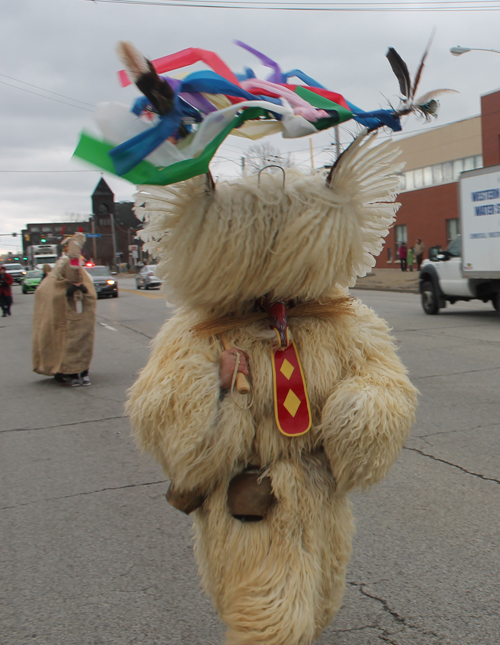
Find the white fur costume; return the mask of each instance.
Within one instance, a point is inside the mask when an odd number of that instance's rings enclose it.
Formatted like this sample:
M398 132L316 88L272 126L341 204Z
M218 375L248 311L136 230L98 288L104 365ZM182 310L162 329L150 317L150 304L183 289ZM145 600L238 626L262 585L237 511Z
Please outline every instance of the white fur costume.
M273 337L267 321L258 321L227 333L232 342L249 354L254 404L242 410L246 397L221 395L219 377L221 346L217 338L200 339L189 330L200 321L229 314L245 315L259 296L269 293L277 299L304 301L346 296L346 288L373 266L398 206L393 202L398 185L395 149L388 143L375 147L371 137L359 137L342 157L328 188L323 178L287 170L284 184L280 172L219 184L214 194L207 192L204 176L172 187L141 187L137 201L150 221L147 231L161 255L160 270L166 278L168 298L181 307L155 338L151 357L131 391L128 408L140 444L157 458L172 481L181 490L200 489L209 496L195 515L196 553L204 586L228 628L227 643L242 645L302 645L312 643L340 607L354 529L347 495L354 487L365 487L382 480L397 457L414 418L417 394L396 354L387 326L371 310L354 299L351 312L329 318L289 318L290 329L299 352L309 394L313 423L309 433L292 439L279 433L274 417L271 359ZM232 517L227 506L227 484L251 462L267 469L277 501L263 522L243 523Z

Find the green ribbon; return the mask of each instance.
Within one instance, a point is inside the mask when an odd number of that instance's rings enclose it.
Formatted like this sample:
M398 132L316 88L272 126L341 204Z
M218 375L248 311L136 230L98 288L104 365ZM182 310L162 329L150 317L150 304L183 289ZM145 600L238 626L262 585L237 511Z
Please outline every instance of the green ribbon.
M196 158L188 159L174 163L166 167L158 167L147 161L143 160L129 172L121 177L134 184L167 185L179 182L208 172L210 162L219 147L232 130L239 127L246 121L268 116L268 111L260 108L247 108L234 118L204 149ZM97 140L86 133L82 133L76 149L73 155L112 174L116 174L112 160L108 153L116 146L110 142Z

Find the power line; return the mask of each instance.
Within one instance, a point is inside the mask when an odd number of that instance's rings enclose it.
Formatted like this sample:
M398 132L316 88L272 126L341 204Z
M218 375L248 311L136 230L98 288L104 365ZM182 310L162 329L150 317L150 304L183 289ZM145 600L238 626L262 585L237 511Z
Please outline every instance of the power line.
M88 108L68 103L67 102L38 93L6 82L1 80L0 79L0 83L7 86L29 93L43 98L57 102L76 108L87 111L93 111ZM74 99L69 99L72 100Z
M1 76L29 86L60 97L68 99L72 101L81 103L90 107L95 108L95 105L76 99L46 89L32 84L10 76L0 73L0 77ZM22 87L17 89L23 89Z
M297 3L275 2L268 2L257 0L244 0L243 4L233 0L217 0L213 3L209 0L165 1L141 0L91 0L97 3L175 7L194 8L229 9L251 10L255 9L276 11L343 12L459 12L482 11L500 11L500 4L494 0L444 0L436 2L351 2L312 3L305 5L301 5Z
M0 170L0 173L80 173L99 172L103 172L100 170L94 170Z

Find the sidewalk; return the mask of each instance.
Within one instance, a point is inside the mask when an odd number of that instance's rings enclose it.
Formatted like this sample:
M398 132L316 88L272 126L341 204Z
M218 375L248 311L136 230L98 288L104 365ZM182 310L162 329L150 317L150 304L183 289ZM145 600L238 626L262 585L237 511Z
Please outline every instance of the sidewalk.
M392 291L410 293L419 293L419 272L415 270L412 273L411 271L403 272L399 269L375 269L365 277L359 278L354 288L359 289L388 291Z
M359 278L354 289L389 291L411 293L419 293L419 272L415 270L412 272L403 272L399 269L375 269L364 278ZM119 283L122 288L135 289L135 274L125 273L117 275Z

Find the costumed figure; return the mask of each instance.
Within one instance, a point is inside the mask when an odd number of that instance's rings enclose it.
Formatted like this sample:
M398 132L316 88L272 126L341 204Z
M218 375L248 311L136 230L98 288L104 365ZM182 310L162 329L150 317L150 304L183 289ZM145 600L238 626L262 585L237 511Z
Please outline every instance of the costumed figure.
M179 309L156 336L149 361L130 391L128 409L139 444L155 456L172 482L166 497L176 507L194 515L195 551L204 587L226 625L228 645L306 645L316 639L340 607L354 528L347 494L355 488L366 488L383 479L399 454L414 418L417 393L398 357L386 323L347 291L372 268L397 211L398 152L389 141L376 146L376 134L366 132L384 125L400 130L399 117L414 110L426 116L436 113L436 100L416 101L406 65L392 49L388 55L405 97L399 110L363 112L297 69L285 75L274 61L239 42L273 70L269 80L258 80L251 70L236 76L214 53L192 48L150 63L126 42L118 48L128 70L120 75L125 84L130 77L145 95L136 101L130 117L118 106L100 107L97 118L104 134L101 141L83 135L75 155L139 183L135 211L147 224L142 236L159 259L158 274L164 278L167 296ZM288 137L302 136L352 118L366 127L325 176L303 174L294 168L214 183L207 164L228 133L255 138L276 131ZM193 73L182 80L157 75L202 60L214 71ZM297 76L305 85L289 85L291 76Z
M81 231L63 240L61 245L67 245L66 254L58 260L53 269L47 273L35 292L32 340L32 350L33 372L54 377L62 383L74 386L81 385L90 385L89 369L93 354L97 297L91 278L82 266L81 250L85 241L85 235Z
M2 265L0 268L0 307L2 310L2 317L11 316L12 296L12 288L13 280L12 276L6 271L6 267Z

